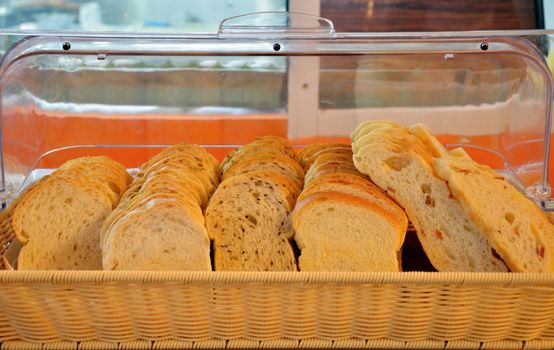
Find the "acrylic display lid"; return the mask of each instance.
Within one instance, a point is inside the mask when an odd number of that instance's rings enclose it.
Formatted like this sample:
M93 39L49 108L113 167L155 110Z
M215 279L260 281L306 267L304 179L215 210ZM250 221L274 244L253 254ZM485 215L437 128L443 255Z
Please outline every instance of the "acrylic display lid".
M4 40L21 37L4 55L1 66L2 159L4 200L10 201L22 187L72 157L106 153L134 169L162 146L185 141L205 145L220 157L231 149L258 136L273 134L288 137L297 145L328 139L346 140L356 124L369 119L391 119L407 125L420 122L429 126L449 146L464 146L473 157L508 175L522 190L550 209L549 165L551 124L552 79L548 63L548 49L554 32L536 31L419 33L336 33L330 20L294 13L262 13L235 17L223 21L216 35L170 35L103 33L3 33Z

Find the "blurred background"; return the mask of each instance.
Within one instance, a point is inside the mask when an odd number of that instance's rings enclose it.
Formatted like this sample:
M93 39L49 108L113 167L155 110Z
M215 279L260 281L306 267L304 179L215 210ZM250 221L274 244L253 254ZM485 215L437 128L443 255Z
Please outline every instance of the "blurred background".
M119 31L140 32L216 32L220 21L225 18L251 12L297 10L329 18L335 23L338 31L360 31L367 32L400 31L469 30L554 28L554 0L489 0L485 1L465 0L454 1L446 0L279 0L156 0L128 0L124 1L102 0L1 0L0 5L0 28L15 30Z

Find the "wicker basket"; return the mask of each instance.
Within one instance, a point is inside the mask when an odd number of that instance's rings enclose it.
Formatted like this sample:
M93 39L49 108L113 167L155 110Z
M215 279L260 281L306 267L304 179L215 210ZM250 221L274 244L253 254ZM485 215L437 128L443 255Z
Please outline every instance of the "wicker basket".
M502 348L554 348L554 275L542 274L442 273L298 273L166 272L46 272L0 271L0 339L4 344L3 348L24 344L64 342L68 346L80 342L94 347L102 342L124 344L139 341L162 348L175 346L186 347L356 347L405 348L482 347L481 343Z
M0 349L43 348L246 348L410 348L440 349L445 348L486 349L554 348L554 274L401 272L397 273L207 272L30 271L0 271ZM9 256L8 248L15 238L10 223L11 210L6 210L0 216L0 257Z

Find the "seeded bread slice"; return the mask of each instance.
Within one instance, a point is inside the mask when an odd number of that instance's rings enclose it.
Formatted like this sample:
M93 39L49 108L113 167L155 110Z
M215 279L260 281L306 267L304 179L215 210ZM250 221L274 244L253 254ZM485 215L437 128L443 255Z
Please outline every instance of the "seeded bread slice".
M214 242L214 270L253 271L296 271L296 260L289 240L291 236L290 227L288 216L291 210L290 197L294 196L282 181L275 181L282 175L269 171L259 172L237 175L222 182L210 200L205 213L207 231L210 237Z
M292 216L292 220L295 231L295 239L302 253L299 258L299 267L301 271L401 271L401 266L398 259L400 248L398 242L403 240L406 226L397 223L395 218L377 204L352 195L336 192L321 192L310 196L298 203Z
M507 271L507 267L497 255L484 234L466 213L460 204L453 196L445 182L436 176L430 163L432 159L430 152L422 154L426 147L419 139L409 133L408 129L395 126L389 127L400 129L391 131L384 129L380 133L369 125L356 130L366 130L354 135L353 143L359 145L354 155L354 162L359 171L370 176L371 180L393 198L403 207L414 226L424 249L434 267L440 271ZM377 127L383 128L382 124Z

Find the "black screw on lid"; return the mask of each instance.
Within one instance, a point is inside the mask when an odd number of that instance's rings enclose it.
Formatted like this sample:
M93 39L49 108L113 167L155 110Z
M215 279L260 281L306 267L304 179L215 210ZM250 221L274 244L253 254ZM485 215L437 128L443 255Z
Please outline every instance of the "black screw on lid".
M71 48L71 44L68 42L64 42L62 45L63 50L69 50Z
M481 50L485 51L488 50L489 46L490 45L486 42L482 42L480 46Z
M273 50L276 51L280 51L281 47L282 46L278 43L274 43L276 44L273 44Z

